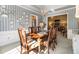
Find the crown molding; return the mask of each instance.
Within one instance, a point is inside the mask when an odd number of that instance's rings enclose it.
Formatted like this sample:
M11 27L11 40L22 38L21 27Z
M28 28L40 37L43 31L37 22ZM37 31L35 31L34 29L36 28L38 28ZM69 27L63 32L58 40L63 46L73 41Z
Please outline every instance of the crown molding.
M28 5L27 7L27 4L25 8L23 5L17 5L17 6L30 11L40 15L42 14L37 10L32 9L33 7L34 6L30 6ZM32 8L31 9L31 7L32 7Z

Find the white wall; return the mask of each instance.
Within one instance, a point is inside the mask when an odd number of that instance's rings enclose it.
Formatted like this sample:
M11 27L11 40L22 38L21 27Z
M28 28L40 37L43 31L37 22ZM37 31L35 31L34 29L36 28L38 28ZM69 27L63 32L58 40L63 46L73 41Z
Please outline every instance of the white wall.
M19 39L18 31L7 31L5 32L0 32L0 46L2 46L12 43L17 42L21 39Z
M79 54L79 35L75 34L72 41L73 43L73 53L75 54Z

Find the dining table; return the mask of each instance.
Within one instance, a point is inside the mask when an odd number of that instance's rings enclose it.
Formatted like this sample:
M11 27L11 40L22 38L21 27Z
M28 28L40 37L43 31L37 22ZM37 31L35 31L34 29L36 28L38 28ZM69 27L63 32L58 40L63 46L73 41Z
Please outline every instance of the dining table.
M44 42L42 42L43 38L47 36L48 34L45 32L40 32L38 33L30 33L28 34L32 37L31 38L35 40L39 43L38 46L39 54L41 50L40 48L42 44L43 46ZM46 44L46 43L45 42L45 44Z

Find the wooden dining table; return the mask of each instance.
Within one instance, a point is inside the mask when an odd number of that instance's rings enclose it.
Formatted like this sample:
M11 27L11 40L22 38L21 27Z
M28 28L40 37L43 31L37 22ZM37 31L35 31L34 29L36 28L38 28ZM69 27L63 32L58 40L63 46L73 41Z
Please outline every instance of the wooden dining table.
M42 37L49 35L46 33L29 33L29 35L30 35L32 39L36 39L37 40L38 38L42 39L40 38L44 38Z
M42 42L43 38L43 37L47 36L47 33L29 33L29 35L30 35L32 39L37 40L38 44L39 42L39 47L38 48L40 54L40 46L43 45L44 42ZM45 44L46 44L46 43L45 42Z

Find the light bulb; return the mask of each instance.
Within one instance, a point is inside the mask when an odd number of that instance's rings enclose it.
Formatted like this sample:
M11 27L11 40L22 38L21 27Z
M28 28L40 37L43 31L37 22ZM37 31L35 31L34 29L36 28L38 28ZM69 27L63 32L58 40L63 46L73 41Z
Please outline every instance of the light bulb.
M50 11L54 12L56 10L52 9Z

